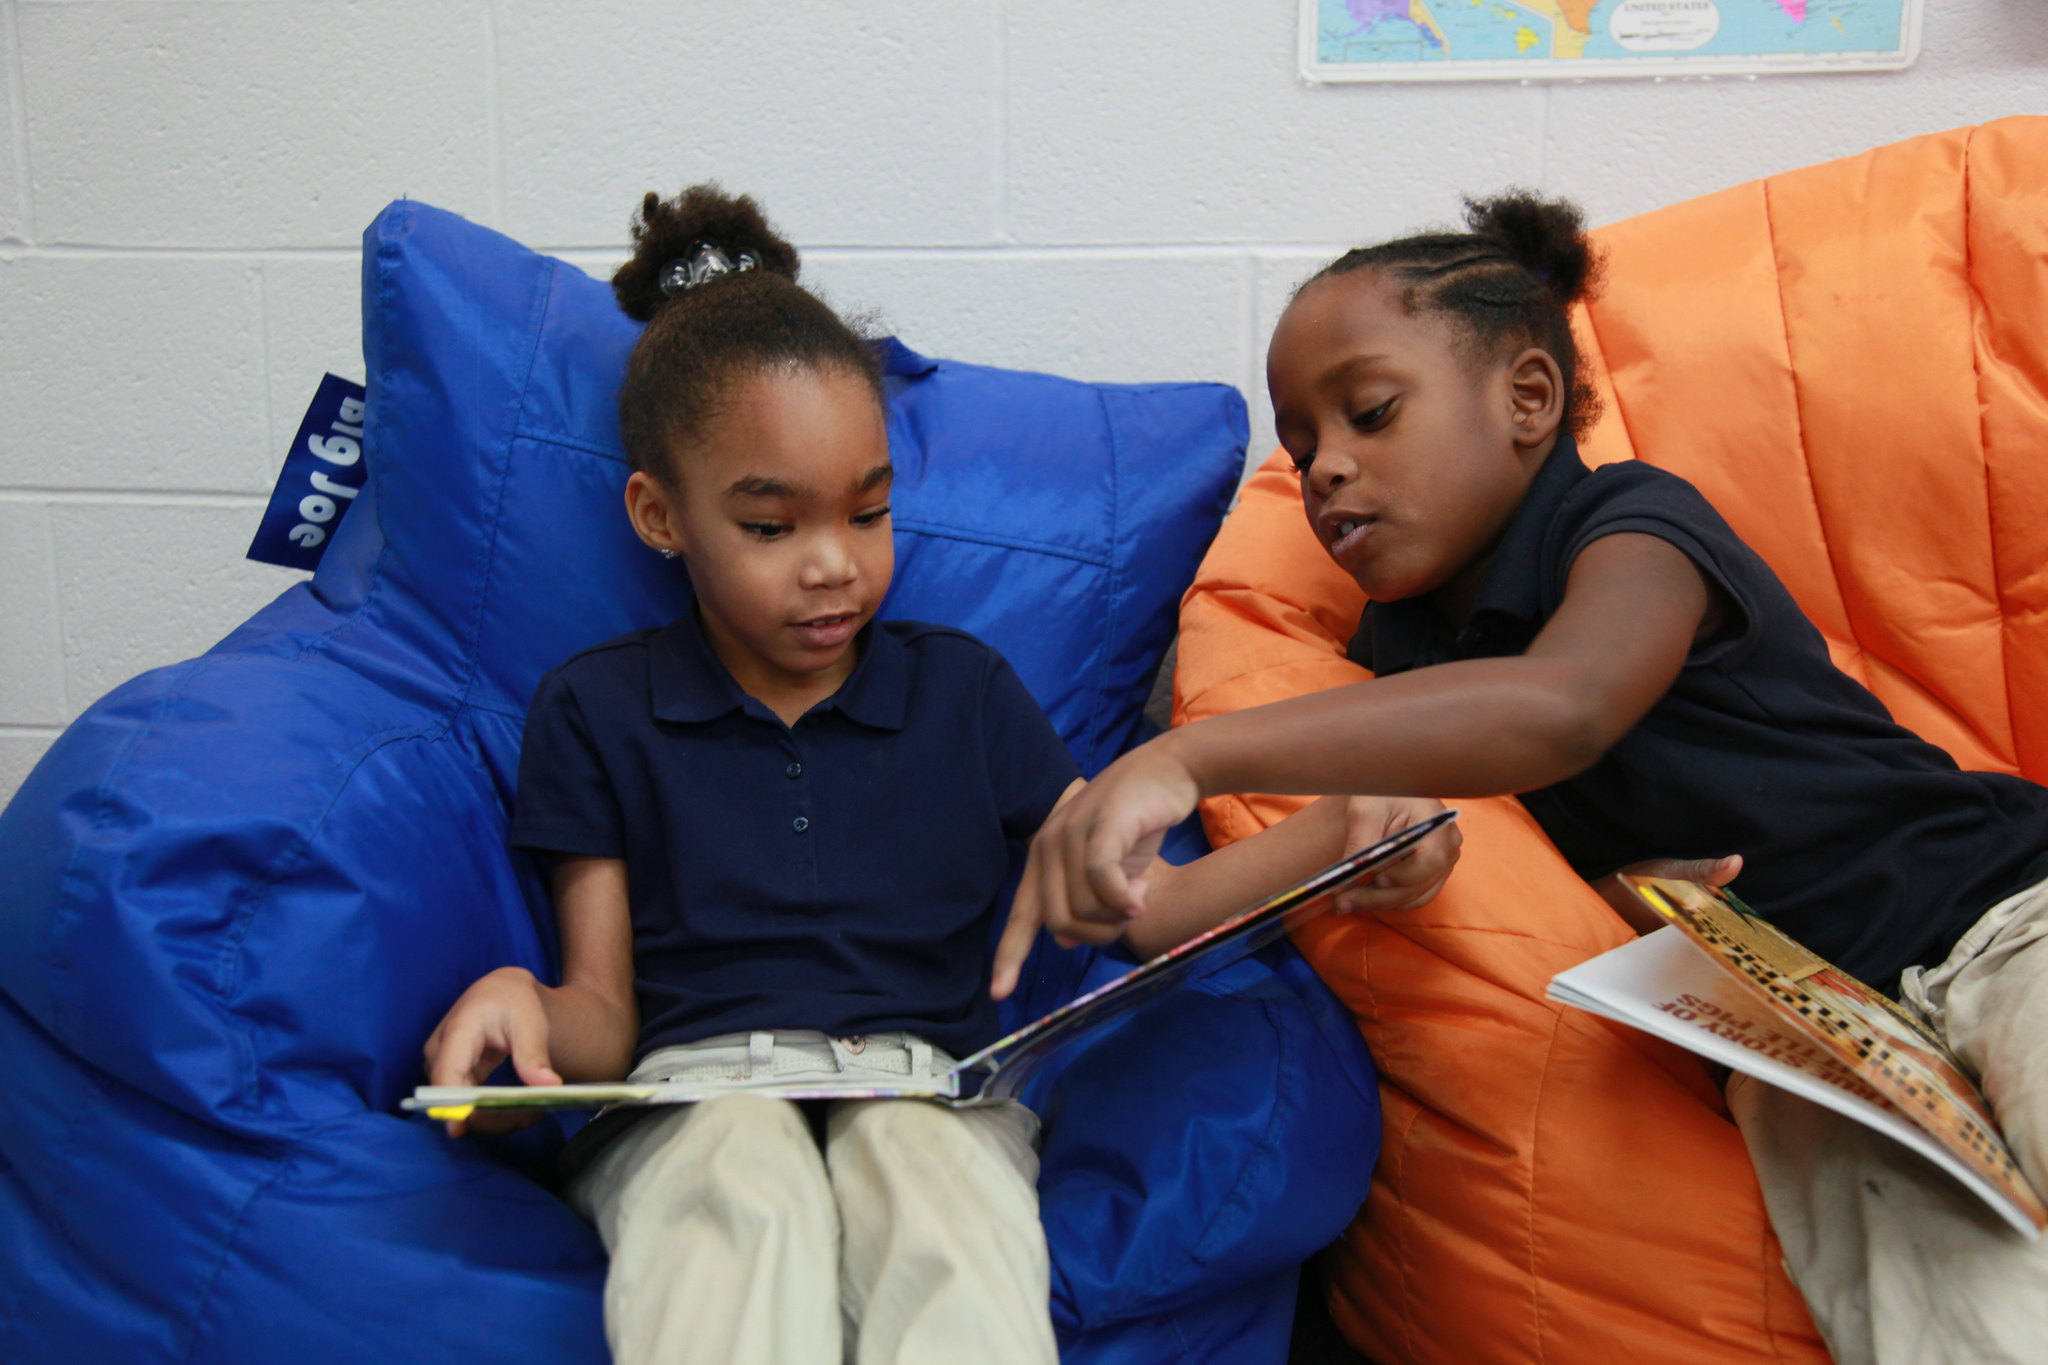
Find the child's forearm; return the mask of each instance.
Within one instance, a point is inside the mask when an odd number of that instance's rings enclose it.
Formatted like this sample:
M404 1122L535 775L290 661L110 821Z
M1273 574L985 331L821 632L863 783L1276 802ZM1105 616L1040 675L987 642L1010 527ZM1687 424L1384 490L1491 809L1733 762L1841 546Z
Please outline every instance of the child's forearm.
M1572 564L1564 601L1523 655L1449 662L1234 713L1172 731L1156 743L1175 743L1181 768L1203 796L1238 791L1315 794L1349 791L1450 797L1513 794L1556 784L1590 767L1662 697L1677 678L1697 638L1713 627L1707 582L1683 552L1665 541L1641 533L1619 533L1594 540Z
M1599 687L1589 684L1583 666L1524 657L1453 662L1413 673L1355 684L1201 721L1169 732L1153 743L1168 746L1205 796L1242 791L1306 794L1370 792L1451 797L1508 794L1551 785L1589 767L1618 736L1604 718Z
M615 1000L574 980L556 988L535 982L548 1020L548 1049L553 1068L567 1082L597 1082L623 1079L630 1069L638 1029L637 1006L631 995Z
M1146 878L1148 889L1144 911L1130 923L1124 937L1133 954L1147 961L1222 923L1225 919L1343 856L1347 801L1333 797L1320 800L1255 837L1243 839L1180 867L1157 861Z

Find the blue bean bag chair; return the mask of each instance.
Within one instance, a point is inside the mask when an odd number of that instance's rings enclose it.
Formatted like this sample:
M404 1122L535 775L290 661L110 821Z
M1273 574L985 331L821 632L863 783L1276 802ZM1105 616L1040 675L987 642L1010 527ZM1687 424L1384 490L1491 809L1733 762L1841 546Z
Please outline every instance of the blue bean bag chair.
M66 731L0 817L0 1057L0 1360L319 1364L427 1359L560 1365L603 1361L600 1243L541 1183L565 1135L552 1123L501 1142L455 1141L395 1108L421 1077L421 1041L468 982L505 962L552 970L553 918L535 867L504 844L523 715L540 673L580 647L683 610L688 584L630 536L613 392L635 334L598 281L444 212L401 201L370 226L363 252L367 484L328 542L320 567L202 657L146 674L105 697ZM1268 950L1135 1015L1044 1077L1031 1098L1047 1120L1041 1194L1055 1264L1053 1311L1067 1362L1263 1361L1285 1358L1297 1263L1343 1228L1364 1196L1379 1133L1373 1076L1352 1022L1290 950ZM1245 411L1235 392L1210 385L1101 386L929 360L888 343L889 429L897 477L898 573L885 611L976 631L1010 657L1089 773L1143 735L1142 705L1184 586L1223 513L1241 462ZM1124 968L1114 957L1040 944L1007 1022L1041 1013Z

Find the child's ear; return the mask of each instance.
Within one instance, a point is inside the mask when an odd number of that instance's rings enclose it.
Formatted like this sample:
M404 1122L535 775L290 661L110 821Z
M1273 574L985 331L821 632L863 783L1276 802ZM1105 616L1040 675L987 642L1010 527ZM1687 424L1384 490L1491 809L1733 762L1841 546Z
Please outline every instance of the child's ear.
M1540 445L1549 440L1559 427L1563 414L1566 395L1561 371L1554 357L1544 349L1532 347L1524 350L1510 361L1508 369L1508 386L1513 439L1518 446L1529 447Z
M674 491L645 471L636 471L630 476L624 495L628 516L638 537L651 548L671 554L681 552L684 548L679 519L672 504Z

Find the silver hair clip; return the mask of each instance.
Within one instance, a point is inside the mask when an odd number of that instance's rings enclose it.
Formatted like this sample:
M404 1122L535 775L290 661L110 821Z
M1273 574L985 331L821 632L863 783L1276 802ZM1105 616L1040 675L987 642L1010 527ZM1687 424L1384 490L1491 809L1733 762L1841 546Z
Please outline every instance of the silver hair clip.
M752 251L742 251L735 259L713 243L698 243L687 258L674 260L667 264L659 278L658 286L663 295L670 297L732 274L753 270L760 266L759 256Z

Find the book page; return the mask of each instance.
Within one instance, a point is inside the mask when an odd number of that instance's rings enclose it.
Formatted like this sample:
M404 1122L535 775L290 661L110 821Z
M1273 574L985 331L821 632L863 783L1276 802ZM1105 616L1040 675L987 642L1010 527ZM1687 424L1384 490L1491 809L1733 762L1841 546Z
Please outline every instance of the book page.
M1830 964L1755 915L1734 894L1690 882L1630 877L1623 880L1758 1001L1771 1009L1781 1026L1826 1049L1863 1084L1923 1129L1991 1184L2009 1192L2037 1230L2048 1226L2048 1207L2020 1173L1979 1090L1945 1045L1921 1020L1881 993Z
M1704 953L1677 928L1666 928L1632 941L1555 976L1548 990L1549 997L1650 1033L1721 1064L1793 1092L1886 1134L1948 1171L2025 1236L2038 1237L2046 1212L2025 1181L1985 1169L1916 1123L1831 1047L1812 1037Z

